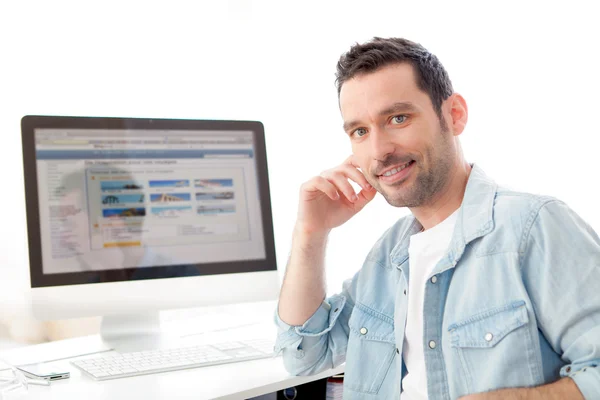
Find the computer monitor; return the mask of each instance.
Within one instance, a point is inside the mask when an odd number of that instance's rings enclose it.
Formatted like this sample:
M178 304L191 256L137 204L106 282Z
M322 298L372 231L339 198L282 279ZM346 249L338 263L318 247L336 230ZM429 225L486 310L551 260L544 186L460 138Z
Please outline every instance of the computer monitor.
M104 339L117 343L153 336L159 332L158 310L276 299L279 287L277 273L263 124L255 121L230 121L49 116L25 116L22 120L22 134L32 308L34 315L45 320L91 316L103 316L101 331Z

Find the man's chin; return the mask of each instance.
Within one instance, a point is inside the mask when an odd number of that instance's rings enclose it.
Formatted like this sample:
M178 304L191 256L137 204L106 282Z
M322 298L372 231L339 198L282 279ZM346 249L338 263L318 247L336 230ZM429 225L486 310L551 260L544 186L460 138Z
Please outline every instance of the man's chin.
M412 187L404 187L400 188L391 186L393 187L381 187L377 188L378 192L382 195L389 204L395 207L416 207L420 205L420 203L417 192L414 191Z
M406 201L405 197L395 191L394 192L387 190L379 190L379 192L385 199L389 204L395 207L406 207Z

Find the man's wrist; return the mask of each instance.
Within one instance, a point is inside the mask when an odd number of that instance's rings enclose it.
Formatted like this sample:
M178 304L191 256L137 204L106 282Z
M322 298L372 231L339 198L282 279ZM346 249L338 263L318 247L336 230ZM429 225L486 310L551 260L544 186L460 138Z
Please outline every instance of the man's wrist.
M294 239L302 243L318 243L326 241L331 230L325 229L315 229L304 225L300 223L296 223L293 234Z

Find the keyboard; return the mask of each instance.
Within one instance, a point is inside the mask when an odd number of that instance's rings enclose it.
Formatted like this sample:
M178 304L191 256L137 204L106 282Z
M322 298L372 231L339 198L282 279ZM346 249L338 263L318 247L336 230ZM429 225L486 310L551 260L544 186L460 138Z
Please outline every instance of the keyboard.
M253 339L255 340L233 341L207 345L189 346L184 347L116 354L73 361L71 363L95 380L105 380L178 370L273 357L273 340L263 339Z

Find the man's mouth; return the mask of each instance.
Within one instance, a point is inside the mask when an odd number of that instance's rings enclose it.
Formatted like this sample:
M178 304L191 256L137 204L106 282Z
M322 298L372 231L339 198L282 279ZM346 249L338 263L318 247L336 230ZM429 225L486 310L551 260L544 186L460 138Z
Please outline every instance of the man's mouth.
M413 165L415 161L413 160L410 161L406 163L389 169L380 174L378 174L378 177L384 177L388 178L392 177L397 174L398 174L405 169Z

